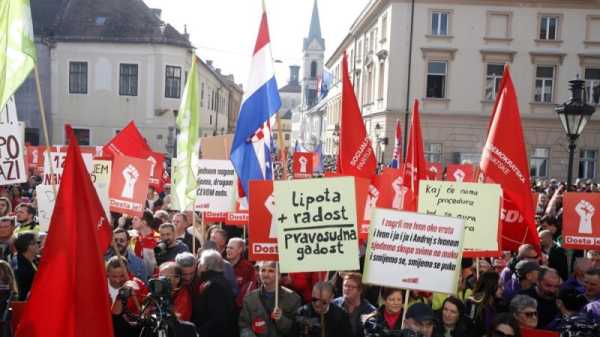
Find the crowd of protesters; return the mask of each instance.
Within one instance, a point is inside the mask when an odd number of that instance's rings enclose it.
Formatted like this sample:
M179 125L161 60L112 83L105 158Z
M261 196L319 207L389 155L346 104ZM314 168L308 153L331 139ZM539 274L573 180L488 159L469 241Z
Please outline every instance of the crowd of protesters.
M530 245L522 245L518 251L495 258L463 259L459 287L453 296L363 285L360 271L279 274L275 262L261 261L254 263L247 260L246 243L239 228L218 224L202 224L197 214L190 212L172 212L169 208L169 188L160 194L150 188L144 215L131 217L113 213L113 246L105 253L108 294L111 301L115 336L139 336L139 328L135 320L149 291L149 281L162 276L170 283L170 305L173 313L181 323L178 336L223 337L334 336L379 337L392 336L481 337L523 336L528 329L545 329L559 332L561 336L600 337L600 251L583 251L567 250L561 247L562 199L566 186L555 180L539 180L531 189L539 193L536 214L542 252ZM10 301L26 301L42 254L45 236L36 220L35 186L40 183L39 177L32 176L26 184L0 187L0 278L1 310L6 310ZM591 193L600 191L597 185L589 181L578 181L575 189Z

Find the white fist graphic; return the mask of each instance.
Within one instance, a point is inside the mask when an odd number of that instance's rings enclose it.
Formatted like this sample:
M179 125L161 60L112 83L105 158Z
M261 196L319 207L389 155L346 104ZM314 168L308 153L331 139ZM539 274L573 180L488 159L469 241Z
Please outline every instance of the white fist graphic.
M579 215L580 219L579 228L579 233L583 233L590 234L592 233L592 218L595 212L595 209L592 204L585 200L581 200L575 207L575 212Z
M265 204L265 206L271 215L271 224L269 232L269 238L274 239L278 238L277 237L277 225L276 218L274 214L275 210L275 206L274 204L275 200L273 194L272 194L266 199Z
M135 185L139 177L139 172L134 166L130 164L123 170L122 174L125 180L125 183L122 190L121 195L122 197L132 199L134 193Z
M370 218L370 214L371 208L375 207L379 196L379 192L377 188L373 185L369 185L369 190L368 195L366 199L365 207L364 211L363 220L369 220Z
M308 161L306 157L301 157L297 160L299 160L300 166L300 173L307 173L307 165Z
M392 202L392 208L397 209L403 209L404 198L406 193L407 193L408 189L403 183L403 177L399 175L392 183L392 187L394 192L394 196Z
M457 169L453 174L454 177L456 182L463 182L466 175L465 176L465 172L460 169Z

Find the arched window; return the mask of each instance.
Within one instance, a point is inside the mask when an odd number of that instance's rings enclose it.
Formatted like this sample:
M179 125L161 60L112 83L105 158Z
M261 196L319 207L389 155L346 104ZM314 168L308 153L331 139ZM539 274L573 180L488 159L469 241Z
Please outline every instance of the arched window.
M317 65L316 61L312 61L311 64L310 77L312 78L316 78L317 74Z

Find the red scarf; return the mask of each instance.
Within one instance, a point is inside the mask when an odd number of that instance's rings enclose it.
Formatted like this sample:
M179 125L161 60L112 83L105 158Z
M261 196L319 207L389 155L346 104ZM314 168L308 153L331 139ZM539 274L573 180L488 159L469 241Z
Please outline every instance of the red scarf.
M395 314L391 313L384 309L383 311L384 313L384 318L387 323L389 328L393 329L396 325L397 322L400 317L402 312L401 311Z

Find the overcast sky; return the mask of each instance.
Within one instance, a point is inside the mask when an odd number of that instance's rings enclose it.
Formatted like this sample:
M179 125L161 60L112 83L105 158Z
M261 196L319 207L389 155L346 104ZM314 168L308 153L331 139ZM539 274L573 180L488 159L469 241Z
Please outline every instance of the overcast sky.
M212 59L214 67L221 68L224 74L233 73L237 82L245 83L248 76L250 59L256 38L262 8L261 0L143 0L149 7L162 9L162 19L182 32L185 24L192 43L197 49L196 53L203 60ZM311 14L314 0L266 0L273 57L284 62L275 64L279 87L283 86L289 77L288 65L293 64L301 64L303 38L308 35ZM318 0L318 4L322 34L326 44L325 61L337 47L348 32L351 25L369 0Z

